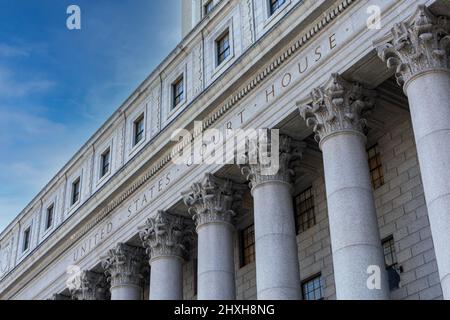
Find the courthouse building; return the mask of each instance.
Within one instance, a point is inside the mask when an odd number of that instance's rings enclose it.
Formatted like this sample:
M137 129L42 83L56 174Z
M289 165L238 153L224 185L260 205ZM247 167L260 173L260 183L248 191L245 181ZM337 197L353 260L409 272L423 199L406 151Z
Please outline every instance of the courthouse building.
M450 19L450 3L444 0L183 0L183 40L11 223L0 235L0 299L62 300L177 299L450 299ZM199 138L206 129L217 129L225 135L235 129L280 129L280 170L274 175L262 175L261 165L175 163L175 145L180 153L188 146L171 140L173 132L183 127Z

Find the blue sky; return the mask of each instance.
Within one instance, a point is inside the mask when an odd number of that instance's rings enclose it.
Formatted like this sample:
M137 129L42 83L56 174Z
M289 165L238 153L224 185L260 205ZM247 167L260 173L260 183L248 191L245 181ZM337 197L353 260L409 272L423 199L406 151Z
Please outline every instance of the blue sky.
M0 0L0 231L4 229L87 140L177 44L181 40L180 19L180 0ZM75 4L81 8L81 30L70 31L66 28L67 6Z

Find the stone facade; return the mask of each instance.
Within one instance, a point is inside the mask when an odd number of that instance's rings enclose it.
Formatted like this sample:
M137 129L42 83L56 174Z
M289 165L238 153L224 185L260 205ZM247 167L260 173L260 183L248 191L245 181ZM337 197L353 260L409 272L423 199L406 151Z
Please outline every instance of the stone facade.
M354 0L286 1L271 15L267 0L213 1L214 9L207 14L201 12L206 1L194 0L185 9L184 40L58 174L0 235L0 299L152 299L450 299L448 232L450 227L449 198L450 121L448 53L448 8L440 1L409 0L401 1ZM193 127L192 138L200 137L205 129L214 128L226 134L229 129L277 128L281 130L281 170L275 175L261 176L262 165L195 165L174 163L176 151L185 150L188 143L178 144L170 138L175 129ZM314 217L305 228L299 230L297 196L310 188ZM228 32L230 39L230 55L219 65L216 60L216 39ZM381 8L382 29L367 28L368 6ZM377 152L377 185L370 185L374 178L366 150L376 144ZM172 84L182 78L185 99L173 107ZM380 289L372 289L366 281L373 266L380 266ZM101 154L109 148L111 152L111 169L105 176L100 176ZM144 117L143 139L134 143L135 121ZM387 250L396 257L395 269L384 270ZM54 225L45 226L47 210L54 205ZM80 181L80 198L73 201L73 182ZM253 224L253 239L243 232ZM193 120L203 119L199 127ZM393 279L400 280L390 289Z

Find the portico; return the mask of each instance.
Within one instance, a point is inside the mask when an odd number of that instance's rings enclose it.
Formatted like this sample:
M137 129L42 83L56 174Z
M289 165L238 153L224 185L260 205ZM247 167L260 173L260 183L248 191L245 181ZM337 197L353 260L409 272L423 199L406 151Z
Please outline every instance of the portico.
M252 70L242 76L242 90L234 90L231 98L208 96L217 105L200 114L193 107L173 120L173 127L191 128L194 118L203 117L201 130L191 132L193 139L209 129L217 129L225 137L233 129L269 128L279 130L279 170L273 174L264 174L264 163L174 164L174 150L179 151L187 146L172 142L159 150L143 151L135 155L140 167L119 172L125 181L117 190L111 184L98 192L96 198L101 205L79 222L82 226L72 233L61 254L51 265L61 273L56 281L59 285L42 291L36 296L59 294L81 300L107 299L116 300L222 300L245 299L275 300L324 299L366 299L371 300L436 297L450 298L450 258L446 245L450 228L449 212L450 126L448 55L448 26L429 9L419 6L417 11L408 12L406 4L398 4L395 10L409 13L408 17L391 18L394 30L374 45L365 41L374 38L375 31L364 31L364 6L358 2L330 9L326 18L298 33L289 34L274 58L264 57L261 72ZM68 291L64 271L68 265L80 266L79 282ZM170 129L154 139L170 141ZM380 150L376 159L367 152L375 146ZM392 283L392 273L401 278L401 283ZM342 15L343 24L333 24ZM394 75L406 93L393 81ZM45 288L40 279L35 287ZM396 67L395 76L388 67Z

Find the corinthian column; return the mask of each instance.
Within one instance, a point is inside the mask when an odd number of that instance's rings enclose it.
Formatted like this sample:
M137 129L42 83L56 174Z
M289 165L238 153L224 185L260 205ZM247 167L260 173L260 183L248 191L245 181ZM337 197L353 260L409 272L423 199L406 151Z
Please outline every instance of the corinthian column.
M217 178L211 174L206 174L202 182L193 184L190 190L183 194L185 204L189 207L189 212L193 217L198 235L198 300L232 300L236 298L235 281L235 271L233 237L234 230L233 219L235 214L232 208L233 203L236 194L231 181Z
M82 271L75 276L69 286L70 292L73 299L78 300L105 300L105 293L106 289L105 283L105 279L104 275L90 271Z
M324 168L333 259L337 298L343 300L353 300L360 299L364 300L389 299L389 289L385 269L385 265L379 233L371 183L369 173L368 161L365 144L366 138L363 132L365 121L362 117L363 113L373 107L372 94L357 84L352 84L345 81L337 74L333 74L328 83L323 87L315 89L306 103L312 100L312 104L299 103L301 116L306 120L308 125L313 127L323 153Z
M450 300L450 251L447 246L450 242L450 94L450 62L449 58L450 42L450 24L448 19L444 17L436 17L428 11L425 6L419 6L415 15L408 21L396 25L389 36L389 41L378 48L379 55L387 63L389 68L395 68L398 83L403 86L409 100L410 110L418 154L432 234L444 298Z
M254 201L254 210L257 292L258 300L296 300L301 299L301 292L297 243L296 238L291 179L294 173L291 167L292 161L300 157L300 144L295 145L289 136L280 136L279 143L279 169L275 172L265 172L274 163L261 164L265 161L257 161L253 164L243 166L242 171L250 181L250 185ZM273 149L275 145L270 144L271 157L277 157ZM258 144L258 152L261 156L261 149L262 145Z
M157 215L148 219L140 234L141 239L150 257L151 274L150 279L150 300L183 300L183 274L182 265L187 253L187 247L189 239L190 229L187 220L183 217L170 214L164 211L158 211Z
M102 265L108 278L111 282L111 300L142 300L142 283L143 278L141 274L143 264L144 254L143 249L120 243L108 252L107 256L102 258Z

